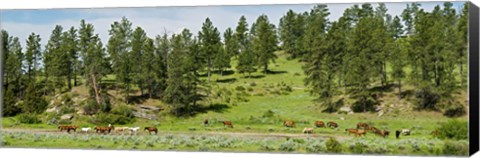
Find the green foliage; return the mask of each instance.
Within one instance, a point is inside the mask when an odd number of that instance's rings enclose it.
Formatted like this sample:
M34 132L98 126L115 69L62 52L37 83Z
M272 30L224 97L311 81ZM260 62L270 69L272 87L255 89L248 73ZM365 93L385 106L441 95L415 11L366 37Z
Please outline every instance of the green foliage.
M41 92L38 91L38 88L36 88L35 84L30 84L27 88L24 100L21 105L22 109L23 112L30 113L43 113L46 109L48 105L47 101L44 98Z
M202 30L198 33L201 55L204 60L206 60L201 63L205 63L207 68L208 82L210 82L211 70L212 68L216 67L221 70L222 70L229 65L229 64L225 62L229 62L229 55L225 53L223 49L221 40L220 33L216 27L214 27L210 19L206 18L205 22L203 23ZM199 50L194 50L197 51Z
M262 15L257 18L255 25L252 26L252 30L256 31L252 33L253 35L253 51L255 52L258 67L263 67L264 74L265 73L267 73L268 69L268 64L272 61L274 62L277 57L274 53L275 50L277 50L277 42L278 44L275 27L272 23L271 25L268 18L266 15Z
M24 113L17 115L17 118L20 123L29 124L37 124L42 122L38 115L36 114L31 114Z
M280 145L278 149L278 150L282 151L286 151L289 152L294 151L297 147L296 148L297 144L296 142L295 144L295 142L291 140L288 140L286 141L281 144Z
M6 91L4 91L4 94L2 108L2 115L0 116L6 117L10 116L14 116L21 112L21 108L17 107L16 102L17 104L17 100L13 93L12 88L10 88Z
M339 142L334 138L330 138L326 141L325 146L326 144L326 151L330 153L341 153L342 151L342 147L340 143L341 142Z
M443 149L443 154L447 156L455 155L457 156L461 155L466 156L469 154L469 148L468 143L462 143L449 141L445 141Z
M461 121L453 119L445 123L442 123L440 127L437 129L439 138L444 139L464 140L468 139L468 122L464 121Z

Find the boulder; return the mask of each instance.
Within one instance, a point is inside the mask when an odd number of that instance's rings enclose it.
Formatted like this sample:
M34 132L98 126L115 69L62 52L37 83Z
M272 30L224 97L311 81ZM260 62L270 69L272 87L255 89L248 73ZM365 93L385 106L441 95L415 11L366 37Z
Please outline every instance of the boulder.
M77 114L82 115L86 114L85 113L84 109L83 108L79 108L77 111Z
M153 120L157 118L156 115L152 114L149 114L141 112L133 112L134 116L139 118L143 118Z
M60 111L60 107L56 106L53 106L55 107L49 108L45 111L48 113L54 113L52 112L58 113Z
M65 120L71 120L73 118L73 114L65 114L61 116L60 119Z
M158 112L164 109L159 107L153 106L139 105L139 108L143 110L151 111Z
M350 107L344 106L345 107L341 107L339 110L339 112L345 112L343 113L353 114L353 112Z

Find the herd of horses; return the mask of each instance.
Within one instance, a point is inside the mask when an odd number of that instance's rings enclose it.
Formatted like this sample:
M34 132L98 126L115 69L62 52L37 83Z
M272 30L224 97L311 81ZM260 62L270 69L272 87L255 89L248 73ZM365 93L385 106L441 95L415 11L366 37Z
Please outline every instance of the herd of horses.
M115 128L113 125L109 124L108 126L95 126L93 129L94 131L95 129L95 133L104 134L111 133L112 131L119 132L123 133L128 132L131 134L137 134L140 129L140 127L119 127ZM69 133L71 132L69 131L77 132L75 131L81 127L74 125L59 125L58 128L61 131L65 131ZM144 131L148 131L149 134L153 134L152 133L156 134L158 133L158 129L155 127L146 127L145 126ZM92 128L88 127L83 127L85 128L81 128L81 131L85 133L90 133L88 132L92 130Z
M373 133L384 138L388 137L390 133L389 131L384 129L382 130L370 125L366 123L361 122L356 125L356 128L348 128L344 130L349 134L347 135L353 134L357 137L365 136L368 132ZM109 124L108 126L95 126L93 129L97 133L104 134L111 133L112 131L119 132L123 133L128 132L131 134L135 134L139 131L140 127L119 127L115 128L113 125ZM328 122L326 123L322 121L314 121L314 127L319 128L329 128L338 129L339 125L334 122ZM81 127L74 125L61 125L57 127L61 131L65 131L69 133L72 131L76 132L76 130ZM395 130L395 136L397 139L400 138L400 135L408 136L412 132L408 129ZM283 126L292 128L296 128L295 122L290 120L286 120L283 122ZM157 134L159 130L155 127L145 127L144 130L151 134ZM302 133L309 134L314 134L314 128L308 127L303 129ZM221 121L225 127L233 128L233 123L230 121ZM82 132L88 133L92 128L89 127L80 128ZM208 118L203 121L204 126L210 125ZM438 131L435 130L431 133L434 137L438 135Z

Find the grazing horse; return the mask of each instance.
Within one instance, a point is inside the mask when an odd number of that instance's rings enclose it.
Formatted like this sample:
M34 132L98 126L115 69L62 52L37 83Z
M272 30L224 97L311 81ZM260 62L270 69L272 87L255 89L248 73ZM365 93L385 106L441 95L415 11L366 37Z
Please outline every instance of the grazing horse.
M81 131L87 133L88 133L89 130L90 132L91 128L89 127L85 128L81 128Z
M209 122L208 119L205 119L203 122L204 127L205 126L208 126Z
M410 135L410 130L408 129L402 129L401 131L401 135L402 134L406 136Z
M345 132L348 132L349 136L351 133L356 134L357 133L357 129L353 128L348 128L350 129L345 129Z
M385 130L376 130L375 133L376 134L385 138L386 137L389 135L389 131Z
M360 137L361 136L366 134L368 132L365 130L356 129L358 130L355 132L356 136Z
M124 132L129 130L129 127L117 127L116 129L115 127L115 132L120 132L124 133Z
M57 127L59 128L57 129L60 129L60 131L64 131L65 129L69 134L72 129L75 133L76 131L76 129L80 127L73 125L61 125Z
M357 124L357 129L363 128L364 129L368 129L369 125L365 123L361 123L363 122Z
M145 127L144 130L145 132L145 130L149 132L150 135L152 133L150 132L155 132L156 135L158 133L158 129L155 127Z
M303 131L303 133L313 134L314 129L312 128L304 128Z
M137 134L137 133L140 128L141 127L135 127L127 129L130 131L130 134Z
M328 127L333 128L338 128L338 124L334 122L328 122L327 125Z
M375 127L371 126L367 126L366 129L368 131L375 133L377 133L377 131L381 131Z
M233 128L233 125L231 121L223 121L223 125L227 127Z
M400 130L396 130L395 135L398 140L399 138L399 137L401 133L401 131Z
M114 125L113 127L110 123L107 127L103 126L97 126L94 128L96 131L97 134L98 132L106 134L106 132L111 133L112 130L114 130Z
M325 123L322 121L315 121L315 126L319 128L321 127L325 127Z
M296 126L295 127L295 122L293 121L288 120L284 121L283 125L287 127L291 127L295 128Z

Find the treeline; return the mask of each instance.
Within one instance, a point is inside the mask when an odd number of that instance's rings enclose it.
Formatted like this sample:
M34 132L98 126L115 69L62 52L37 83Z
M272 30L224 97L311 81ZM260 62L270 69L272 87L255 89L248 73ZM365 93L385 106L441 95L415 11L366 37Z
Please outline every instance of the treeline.
M255 72L269 73L268 65L276 59L275 51L282 50L289 54L291 59L297 58L306 63L304 69L307 76L304 83L311 88L311 94L318 96L318 101L325 106L328 112L334 112L339 106L336 96L345 93L356 99L359 111L368 111L374 108L375 99L372 90L374 86L386 87L396 82L400 94L402 85L409 82L416 87L419 108L436 109L443 98L449 98L454 90L465 85L466 75L465 65L466 61L467 7L457 14L451 3L445 3L442 10L439 5L431 12L424 12L416 2L407 6L401 17L392 17L388 15L386 6L382 3L375 9L368 3L348 8L339 20L332 22L326 17L330 14L326 5L318 5L306 13L296 13L290 10L281 19L278 29L271 23L266 15L260 15L250 27L243 15L235 28L227 28L222 34L207 17L200 31L196 35L186 28L179 34L168 35L164 33L151 39L141 27L133 28L131 22L125 17L110 24L108 43L103 44L95 30L93 25L81 20L79 27L66 29L58 25L53 29L46 46L42 49L40 36L34 33L30 34L26 41L27 45L24 49L20 46L19 38L10 36L6 30L1 30L2 42L1 48L4 55L4 97L3 116L13 116L19 113L42 113L48 105L45 96L51 96L70 90L81 83L88 87L90 95L89 104L83 108L91 115L111 111L111 105L107 90L111 84L104 82L108 75L115 76L114 88L123 94L125 103L129 102L133 86L138 87L141 95L160 99L169 104L172 114L179 116L192 114L202 98L207 97L211 88L211 74L217 72L221 75L228 69L235 68L236 72L248 77ZM199 76L207 76L207 80L201 80ZM232 60L236 60L237 65L231 65Z
M464 113L463 105L452 97L453 93L460 88L465 88L467 75L466 65L467 57L467 23L468 9L466 4L461 12L457 13L452 3L446 2L441 8L438 4L431 12L425 12L418 3L408 4L400 16L393 17L387 13L388 9L381 3L375 8L370 4L355 5L345 10L342 16L336 21L330 22L328 18L329 12L327 6L319 5L309 12L301 13L296 13L290 10L280 21L280 38L283 43L282 48L294 58L299 58L305 62L304 71L307 76L304 83L312 89L310 91L325 108L327 112L334 112L343 105L344 95L354 99L352 110L359 112L374 111L378 102L378 97L384 89L394 86L398 88L398 96L402 98L405 94L402 89L406 83L414 87L415 104L417 109L440 110L445 110L447 115L458 115ZM375 93L377 88L381 88L380 94Z

